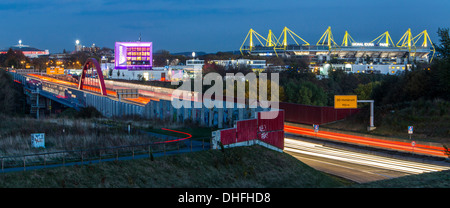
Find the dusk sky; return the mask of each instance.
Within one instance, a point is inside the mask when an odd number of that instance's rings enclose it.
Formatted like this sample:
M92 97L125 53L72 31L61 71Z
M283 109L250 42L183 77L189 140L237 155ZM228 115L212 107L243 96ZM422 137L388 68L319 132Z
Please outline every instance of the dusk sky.
M167 0L156 1L136 0L27 0L22 1L10 0L2 0L0 4L1 19L0 42L0 49L4 49L16 44L20 38L24 44L41 49L49 49L51 53L74 50L75 40L79 39L82 45L89 46L93 43L100 47L113 48L116 41L136 41L141 33L142 41L153 42L153 51L164 49L173 53L178 52L201 51L210 52L238 50L250 27L265 37L270 28L278 37L285 25L311 44L315 44L326 29L331 26L335 41L341 43L346 29L357 42L369 42L385 31L389 31L395 44L409 27L414 36L426 29L435 43L439 40L436 34L438 27L450 28L450 0L435 0L421 1L417 0L401 1L382 0L374 1L362 1L350 0L342 1L330 0L312 1L284 0L277 1L255 0L244 1L224 0L209 0L189 1Z

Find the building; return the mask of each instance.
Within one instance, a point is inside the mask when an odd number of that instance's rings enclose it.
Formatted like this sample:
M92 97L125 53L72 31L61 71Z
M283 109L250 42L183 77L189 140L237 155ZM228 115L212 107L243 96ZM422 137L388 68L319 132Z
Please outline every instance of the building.
M49 50L43 50L31 47L27 45L23 45L21 40L19 40L18 45L11 46L10 48L15 51L22 51L22 52L26 57L31 58L36 58L40 56L47 55L49 55ZM8 49L0 50L0 54L5 54L8 52L9 48Z
M83 45L81 45L79 40L76 40L75 49L73 52L73 53L82 51L85 52L96 52L100 50L101 49L94 44L96 43L94 43L89 47L87 47Z
M327 76L330 70L342 70L348 73L368 73L383 74L387 74L394 75L398 73L406 70L410 70L412 66L411 64L403 65L405 64L352 64L348 63L344 64L333 64L325 63L325 64L313 66L311 64L309 67L311 71L318 74Z
M113 79L136 80L141 80L170 81L177 81L185 79L194 78L202 72L202 68L205 60L192 59L186 61L186 65L179 65L160 67L152 67L152 70L144 69L123 70L119 69L112 70L111 67L109 70L102 67L102 69L104 76Z
M115 42L115 57L114 61L115 65L115 69L120 70L120 69L133 70L151 70L152 68L153 57L152 50L152 42Z
M247 66L251 66L249 67L253 70L264 70L267 68L266 61L267 60L261 60L241 59L233 60L229 59L231 60L213 60L211 61L217 65L225 66L226 68L230 67Z
M263 37L252 29L248 33L243 43L240 48L241 54L248 54L256 56L272 56L293 57L300 58L306 61L309 65L310 70L323 74L330 65L335 69L340 67L344 69L348 72L360 73L369 71L371 73L383 73L395 74L399 70L408 70L415 63L430 63L434 57L435 49L426 29L413 37L411 29L408 29L395 45L388 31L386 31L370 42L356 42L346 30L341 44L336 43L330 27L326 30L317 42L310 43L305 40L286 27L285 27L280 36L275 36L270 29L267 37L262 40L257 37Z

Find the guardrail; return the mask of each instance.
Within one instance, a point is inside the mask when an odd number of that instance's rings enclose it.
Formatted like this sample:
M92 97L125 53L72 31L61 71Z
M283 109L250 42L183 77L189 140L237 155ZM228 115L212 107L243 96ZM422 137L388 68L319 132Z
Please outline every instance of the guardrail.
M210 149L210 138L198 138L194 139L191 139L167 143L152 143L100 148L72 150L19 155L9 156L0 156L1 166L1 173L23 170L24 172L28 169L41 169L51 167L65 166L80 165L110 161L126 160L138 158L151 158L155 156L163 156L171 154L176 154L184 152L189 152Z

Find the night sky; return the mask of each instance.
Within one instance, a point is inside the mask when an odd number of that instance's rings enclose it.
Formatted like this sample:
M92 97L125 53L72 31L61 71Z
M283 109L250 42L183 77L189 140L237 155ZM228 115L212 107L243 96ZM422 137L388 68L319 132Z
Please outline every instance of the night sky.
M199 51L210 52L238 50L249 29L252 28L265 37L270 28L278 37L285 25L311 44L315 44L327 27L331 26L335 41L340 45L346 29L357 42L369 42L388 29L395 44L409 27L414 36L427 28L433 41L438 42L436 32L439 27L450 27L450 0L404 1L378 0L374 1L363 1L347 0L343 1L329 0L314 1L284 0L277 1L255 0L246 1L220 0L181 1L175 0L154 1L138 0L26 0L22 1L10 0L1 0L0 5L1 19L0 50L17 44L18 40L22 39L23 43L40 49L49 49L51 53L74 50L75 40L79 39L82 45L89 46L93 43L100 47L113 48L116 41L136 41L141 33L142 41L152 41L154 51L164 49L174 53L179 52Z

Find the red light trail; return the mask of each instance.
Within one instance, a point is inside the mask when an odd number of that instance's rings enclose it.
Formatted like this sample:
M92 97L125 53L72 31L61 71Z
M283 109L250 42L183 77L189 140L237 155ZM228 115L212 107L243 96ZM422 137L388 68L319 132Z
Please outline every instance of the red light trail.
M284 131L290 133L302 135L306 135L314 137L322 138L349 143L384 148L398 150L409 152L418 153L429 155L440 156L446 156L444 152L444 148L440 147L425 145L416 143L413 148L410 142L406 142L392 141L365 137L332 132L322 131L315 133L313 129L309 129L295 126L284 125Z
M180 141L185 140L193 137L192 136L192 135L188 133L183 132L169 129L163 128L161 129L163 130L170 131L178 133L187 135L187 137L182 138L178 139L163 141L159 142L155 142L155 144L160 143L167 143Z

